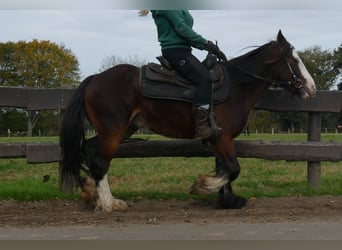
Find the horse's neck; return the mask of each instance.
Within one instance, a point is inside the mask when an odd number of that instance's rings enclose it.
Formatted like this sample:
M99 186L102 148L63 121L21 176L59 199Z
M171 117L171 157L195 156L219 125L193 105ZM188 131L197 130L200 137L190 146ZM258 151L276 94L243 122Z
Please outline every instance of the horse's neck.
M260 100L266 93L271 83L260 80L255 80L253 83L246 85L239 89L243 90L243 94L245 99L246 105L249 109L253 108L256 104L256 103L260 101Z
M247 107L251 108L263 97L271 83L271 81L264 80L257 78L272 79L272 69L270 65L264 64L264 60L256 59L251 57L248 60L240 62L237 65L241 70L234 69L234 79L237 79L236 83L241 94L246 101ZM246 74L246 72L250 73L254 75L259 76L254 78L252 75Z

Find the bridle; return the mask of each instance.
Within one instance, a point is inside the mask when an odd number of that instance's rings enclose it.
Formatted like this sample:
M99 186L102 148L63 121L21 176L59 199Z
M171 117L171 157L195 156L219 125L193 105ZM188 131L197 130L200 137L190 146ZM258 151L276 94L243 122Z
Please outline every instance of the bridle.
M300 89L304 88L304 85L301 79L299 78L298 77L295 73L290 64L287 58L285 56L286 63L290 72L292 75L293 80L291 81L287 81L287 85L289 86L293 86L296 89ZM291 48L291 52L294 48L291 45L290 50Z
M252 77L259 80L270 82L276 87L294 87L297 92L301 89L305 89L305 86L300 78L297 76L288 60L287 55L292 52L294 48L293 46L289 46L288 50L286 50L283 54L283 55L276 59L271 61L271 63L275 63L285 59L286 63L286 64L292 76L292 80L288 81L276 80L263 77L253 73L247 71L236 65L235 65L229 61L227 61L231 66L237 69L244 74Z

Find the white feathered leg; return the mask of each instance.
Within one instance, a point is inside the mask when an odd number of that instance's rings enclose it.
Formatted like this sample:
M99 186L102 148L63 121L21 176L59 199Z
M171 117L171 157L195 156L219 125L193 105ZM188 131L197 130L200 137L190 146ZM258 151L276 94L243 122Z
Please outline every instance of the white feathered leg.
M226 176L220 176L220 177L204 175L200 175L192 186L190 192L192 194L206 194L213 193L218 191L225 185L229 182L229 181Z
M112 195L108 182L108 178L106 174L96 187L97 193L96 210L102 210L107 212L116 211L127 210L128 205L124 201L119 199L115 199Z

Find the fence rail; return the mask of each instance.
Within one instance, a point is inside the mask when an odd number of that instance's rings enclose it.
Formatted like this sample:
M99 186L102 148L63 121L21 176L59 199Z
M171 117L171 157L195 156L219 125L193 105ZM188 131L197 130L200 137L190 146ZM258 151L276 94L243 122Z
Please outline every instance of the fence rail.
M320 187L320 161L342 161L342 143L330 142L326 143L320 142L321 132L321 120L320 113L325 112L338 113L342 111L342 91L318 91L315 98L305 101L296 96L292 96L289 92L282 90L269 90L263 99L256 104L255 109L266 110L280 112L308 112L308 142L286 142L252 141L235 141L238 157L261 158L275 160L304 161L308 161L308 184L315 187ZM75 89L43 89L0 87L0 107L8 107L23 108L29 110L61 110L65 109ZM172 140L170 141L150 141L129 143L120 145L116 157L151 157L174 156L197 157L213 156L213 151L211 146L205 145L195 140ZM44 143L10 144L2 143L0 146L0 158L27 158L29 163L55 162L60 160L60 150L57 143Z
M342 111L342 91L317 91L316 97L305 101L297 96L292 96L292 94L284 90L268 90L265 96L256 104L255 108L264 110L284 112L296 111L297 112L327 112L338 113ZM23 108L29 110L48 110L65 109L71 97L75 90L73 89L41 89L27 88L5 87L0 87L0 107L10 107Z
M279 142L256 140L258 141L236 140L235 144L238 157L247 158L260 158L270 160L305 161L342 161L342 143L330 142ZM212 148L209 144L204 144L197 140L171 140L167 141L141 141L125 143L120 145L115 158L135 158L158 157L210 157L214 156L214 152ZM60 162L60 149L58 143L54 142L43 143L4 143L0 144L0 158L26 158L29 163L37 163Z

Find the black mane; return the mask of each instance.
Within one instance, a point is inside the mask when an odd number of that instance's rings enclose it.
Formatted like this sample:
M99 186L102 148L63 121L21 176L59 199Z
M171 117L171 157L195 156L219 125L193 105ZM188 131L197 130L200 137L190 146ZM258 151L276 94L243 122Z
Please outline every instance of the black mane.
M272 41L270 42L269 42L256 48L256 49L250 51L242 55L235 58L230 59L229 62L230 62L234 64L239 63L244 60L256 55L260 54L261 55L265 50L267 48L272 45L277 44L279 43L276 41Z

